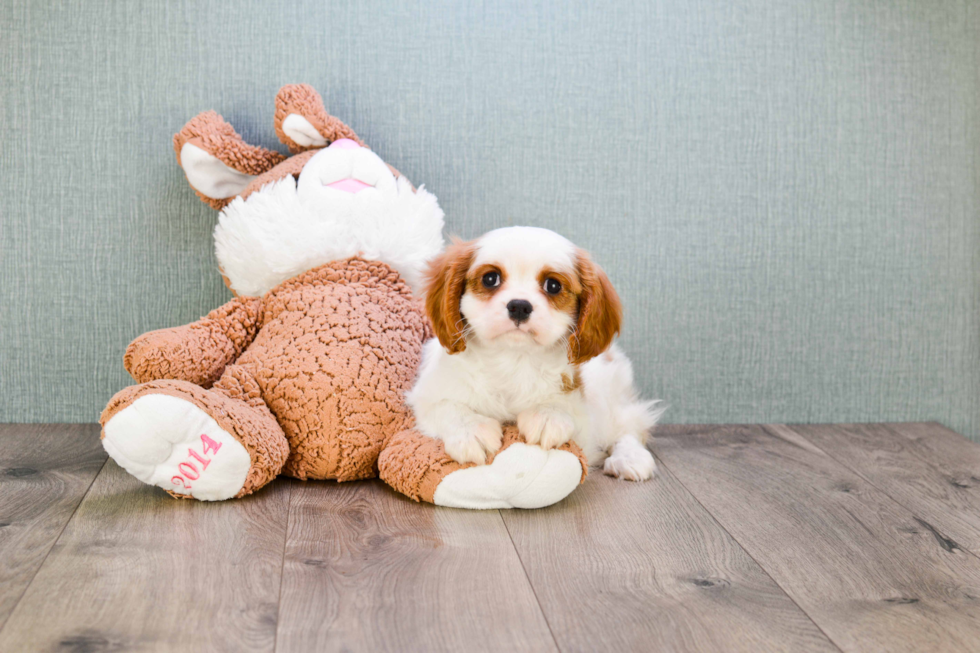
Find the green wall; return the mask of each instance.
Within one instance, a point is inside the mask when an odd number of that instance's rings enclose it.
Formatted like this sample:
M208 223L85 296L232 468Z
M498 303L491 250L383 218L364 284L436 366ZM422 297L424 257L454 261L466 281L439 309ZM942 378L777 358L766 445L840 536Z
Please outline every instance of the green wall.
M193 196L173 158L170 136L200 110L216 108L251 142L281 149L272 130L273 95L283 83L306 81L321 90L329 110L346 121L389 162L441 198L450 231L469 237L496 226L521 223L553 227L594 252L622 293L628 313L624 341L645 392L669 401L668 422L939 420L976 439L980 430L980 5L971 2L751 0L590 3L575 1L418 3L332 2L30 2L9 0L0 6L0 257L0 421L94 421L110 395L129 382L120 361L127 342L143 331L192 321L229 297L216 272L210 234L217 216Z

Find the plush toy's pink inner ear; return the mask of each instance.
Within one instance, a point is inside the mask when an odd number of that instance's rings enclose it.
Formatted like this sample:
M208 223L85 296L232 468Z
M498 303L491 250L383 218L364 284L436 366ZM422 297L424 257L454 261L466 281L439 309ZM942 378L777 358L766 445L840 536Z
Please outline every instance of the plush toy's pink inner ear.
M189 142L183 145L180 152L180 162L190 185L196 190L207 197L215 199L225 199L233 197L241 193L255 177L235 170L231 168L212 155Z

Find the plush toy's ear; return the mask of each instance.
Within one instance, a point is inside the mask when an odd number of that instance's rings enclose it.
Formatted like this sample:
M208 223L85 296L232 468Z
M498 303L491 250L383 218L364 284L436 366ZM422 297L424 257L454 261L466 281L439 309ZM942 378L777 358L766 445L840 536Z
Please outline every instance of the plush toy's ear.
M575 329L570 338L568 356L572 364L581 364L606 350L620 330L622 315L621 302L608 277L599 266L594 263L586 252L579 250L577 254L576 268L582 288L579 300L579 311Z
M437 338L450 354L462 352L466 347L464 335L464 320L460 311L460 302L465 289L466 278L475 250L474 243L455 240L444 252L431 262L426 274L426 287L425 292L426 310Z
M321 148L338 139L349 139L365 146L352 129L335 117L328 114L318 93L308 84L294 84L282 87L276 96L275 129L280 140L294 153L316 148Z
M243 190L257 176L267 171L286 159L284 155L260 147L248 145L234 129L215 112L209 111L200 114L187 123L173 138L176 156L191 186L202 200L219 210Z

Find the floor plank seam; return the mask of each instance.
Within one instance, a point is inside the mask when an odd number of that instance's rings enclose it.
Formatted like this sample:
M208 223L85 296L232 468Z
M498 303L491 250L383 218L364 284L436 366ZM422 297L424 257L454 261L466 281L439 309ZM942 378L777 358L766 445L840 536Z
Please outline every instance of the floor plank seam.
M657 463L670 473L674 479L710 517L738 546L759 568L773 583L787 597L827 640L834 647L840 652L844 653L844 649L835 641L830 636L796 600L770 573L732 533L724 525L683 482L656 453L654 453Z
M67 527L74 518L79 508L91 489L95 482L105 469L109 461L108 455L98 472L94 474L85 491L79 497L78 501L74 507L71 514L64 524L41 561L35 570L30 582L27 583L14 604L3 624L0 624L0 635L1 635L18 607L20 602L34 582L38 574L46 562L51 552L59 542Z
M504 519L500 509L497 509L498 516L503 524L510 540L514 551L520 563L526 579L538 606L541 614L547 626L556 649L560 652L562 650L555 635L550 622L537 594L537 590L531 580L523 560L518 549L505 519Z
M980 560L980 555L941 532L934 526L919 516L917 511L898 500L885 489L866 476L859 470L853 467L846 462L838 458L815 443L804 434L790 426L784 425L788 428L833 460L880 492L903 510L908 512L919 523L930 530L938 539L940 535L954 543L956 548ZM919 460L933 469L937 469L927 461L919 458ZM763 425L763 430L774 437L778 437ZM900 434L895 433L897 437L905 437Z
M276 653L278 646L278 633L281 622L282 615L281 611L282 601L282 594L284 582L284 571L287 548L289 537L289 531L291 507L292 493L294 483L291 479L287 484L287 493L286 522L284 530L283 542L277 605L277 617L275 635L273 642L273 653Z

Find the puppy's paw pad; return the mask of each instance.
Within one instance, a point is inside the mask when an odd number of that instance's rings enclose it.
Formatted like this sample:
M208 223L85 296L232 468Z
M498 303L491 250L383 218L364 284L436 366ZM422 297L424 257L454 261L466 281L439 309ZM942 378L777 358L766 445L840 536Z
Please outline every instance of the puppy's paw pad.
M452 459L461 464L474 463L478 465L482 465L486 463L486 451L478 438L474 435L465 435L463 436L455 436L449 439L444 440L444 445L446 453Z
M656 464L652 455L647 449L636 447L623 451L616 451L606 459L603 468L604 473L622 480L639 481L644 481L653 477L656 472Z
M571 416L563 411L548 408L527 410L519 414L517 420L518 428L528 444L535 444L547 449L558 447L570 440L574 431L574 422Z

